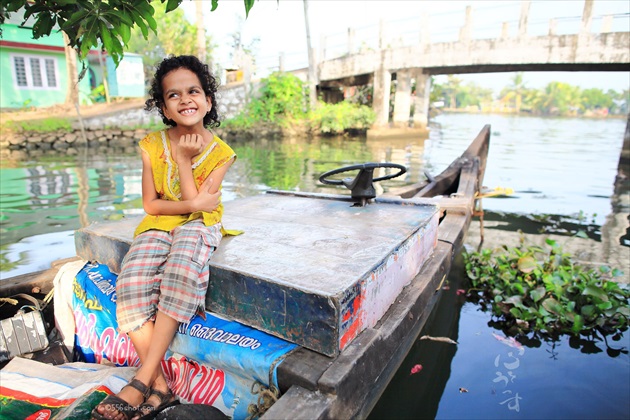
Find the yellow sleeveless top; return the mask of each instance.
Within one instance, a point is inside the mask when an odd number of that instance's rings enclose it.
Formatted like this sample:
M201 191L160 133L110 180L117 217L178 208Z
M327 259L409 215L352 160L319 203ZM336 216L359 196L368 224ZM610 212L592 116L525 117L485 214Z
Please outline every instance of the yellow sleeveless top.
M154 185L159 198L174 201L181 201L181 196L179 176L177 163L173 160L170 148L170 141L165 130L150 133L139 142L139 147L149 155L152 167ZM182 225L191 220L202 218L205 225L210 226L221 222L223 211L222 203L213 212L206 212L200 211L189 214L179 215L146 215L134 231L134 236L152 229L164 231L170 231L176 227ZM193 176L197 189L213 170L220 167L236 156L234 151L215 134L213 141L192 161ZM221 228L222 235L243 233L236 231L227 231Z

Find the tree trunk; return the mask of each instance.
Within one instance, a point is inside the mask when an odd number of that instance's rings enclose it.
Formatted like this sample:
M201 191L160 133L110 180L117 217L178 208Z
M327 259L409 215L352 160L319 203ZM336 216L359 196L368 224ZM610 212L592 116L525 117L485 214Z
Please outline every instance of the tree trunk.
M206 63L207 56L206 45L206 35L204 23L203 10L203 4L202 0L195 0L196 12L197 43L197 55L202 63ZM211 63L207 63L211 69Z
M65 104L73 106L79 102L78 87L77 55L76 51L70 46L70 40L66 33L62 31L65 45L64 47L67 67L67 78L68 82L66 94Z
M317 102L316 88L317 84L316 66L315 61L314 52L311 46L310 31L309 25L308 8L308 0L303 0L304 10L305 24L307 41L307 45L309 64L309 71L308 75L309 87L309 101L310 109L313 110L316 108Z

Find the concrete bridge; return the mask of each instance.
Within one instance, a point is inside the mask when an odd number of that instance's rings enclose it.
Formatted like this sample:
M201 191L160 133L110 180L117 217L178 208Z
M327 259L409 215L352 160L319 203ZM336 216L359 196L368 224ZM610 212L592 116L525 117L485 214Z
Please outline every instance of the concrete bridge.
M390 92L393 74L396 80L393 120L394 127L408 127L411 121L416 128L425 128L428 121L430 79L431 75L448 74L528 71L630 71L630 32L613 32L613 19L626 19L621 27L627 30L629 17L625 14L620 16L593 16L593 0L586 0L578 30L571 34L558 34L558 19L550 20L546 35L533 36L528 34L528 21L530 13L530 1L522 1L516 34L511 34L509 23L502 23L501 36L490 39L473 39L473 7L467 6L464 25L459 29L458 40L450 42L431 42L427 14L417 22L419 38L406 45L396 40L387 42L383 23L380 24L377 48L355 48L356 44L366 46L353 29L348 30L346 51L333 58L326 59L325 39L320 46L318 72L318 85L322 88L374 84L373 107L377 115L377 126L389 125ZM599 33L592 32L594 19L601 20ZM416 83L416 94L412 95L411 87L414 79ZM412 104L415 112L411 116Z

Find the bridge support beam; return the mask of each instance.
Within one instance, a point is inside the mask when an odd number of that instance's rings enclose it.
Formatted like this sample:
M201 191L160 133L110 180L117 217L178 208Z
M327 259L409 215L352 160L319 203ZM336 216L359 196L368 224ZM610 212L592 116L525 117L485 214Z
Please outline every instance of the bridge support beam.
M391 72L386 70L382 67L374 72L373 87L373 109L376 114L375 126L383 127L389 124L389 107L391 83Z
M416 83L416 92L414 100L414 107L413 122L414 128L420 128L425 129L428 125L428 121L430 100L431 80L430 76L422 72L422 69L416 69L415 77Z
M394 100L393 119L393 126L399 128L404 128L409 127L410 116L411 114L411 72L408 70L400 70L396 72L396 88Z

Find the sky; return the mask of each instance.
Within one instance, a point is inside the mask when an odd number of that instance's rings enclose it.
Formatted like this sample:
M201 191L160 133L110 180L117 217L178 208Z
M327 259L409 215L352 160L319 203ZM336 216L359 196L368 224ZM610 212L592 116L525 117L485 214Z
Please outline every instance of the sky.
M466 6L472 6L473 37L492 38L499 36L503 22L508 22L510 33L516 34L522 4L520 0L487 1L473 0L308 0L308 10L311 45L320 57L325 44L326 58L341 54L346 51L348 29L353 28L357 46L361 43L368 46L376 45L381 19L390 42L411 42L420 36L421 14L427 14L431 42L455 41L464 22ZM215 54L224 68L231 65L232 34L241 32L244 46L254 46L259 76L263 77L278 67L280 53L284 55L284 69L289 70L306 67L308 63L304 2L300 0L256 0L246 20L243 0L220 0L217 10L210 12L211 0L203 0L206 31L218 47ZM579 29L584 0L532 0L530 4L528 34L533 36L547 34L551 17L557 20L557 34L575 34ZM618 91L630 88L630 72L525 72L522 78L528 88L542 88L552 81L560 81L585 88L612 89ZM594 0L592 31L599 32L603 15L613 15L613 31L630 31L630 0ZM497 92L511 83L515 73L489 73L457 76L465 82L473 82L485 88L491 88ZM195 1L185 0L182 6L187 18L194 23Z

